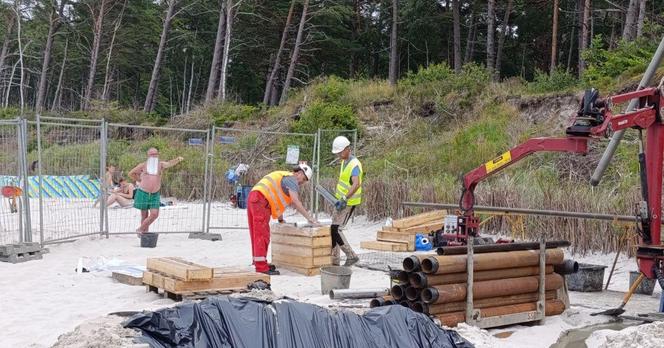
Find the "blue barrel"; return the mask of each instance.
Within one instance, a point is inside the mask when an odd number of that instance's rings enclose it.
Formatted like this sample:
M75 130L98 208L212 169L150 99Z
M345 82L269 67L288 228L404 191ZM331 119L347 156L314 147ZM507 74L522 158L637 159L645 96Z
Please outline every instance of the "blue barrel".
M237 197L237 201L238 207L242 209L246 209L247 207L247 202L248 196L252 188L252 186L238 186L236 193Z

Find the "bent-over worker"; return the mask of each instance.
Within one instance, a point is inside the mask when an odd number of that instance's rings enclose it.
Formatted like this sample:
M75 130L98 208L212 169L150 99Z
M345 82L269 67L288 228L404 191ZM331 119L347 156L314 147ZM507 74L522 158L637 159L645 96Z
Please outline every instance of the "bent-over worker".
M332 153L338 156L341 160L341 165L339 177L335 192L335 196L339 200L332 218L331 232L332 244L332 261L334 265L340 265L340 251L343 251L346 256L345 266L350 266L359 261L359 259L348 242L342 230L343 230L350 219L356 208L362 201L362 190L363 170L360 161L354 156L351 153L350 141L344 136L339 136L334 139L332 147Z
M317 225L318 221L304 208L299 197L300 188L312 177L312 170L307 164L300 164L294 168L292 172L284 171L271 172L264 177L253 187L248 196L247 208L248 220L252 249L253 262L257 272L265 273L271 275L280 275L277 270L267 262L267 253L270 240L270 217L276 219L281 223L285 223L283 215L287 206L293 207L312 224Z

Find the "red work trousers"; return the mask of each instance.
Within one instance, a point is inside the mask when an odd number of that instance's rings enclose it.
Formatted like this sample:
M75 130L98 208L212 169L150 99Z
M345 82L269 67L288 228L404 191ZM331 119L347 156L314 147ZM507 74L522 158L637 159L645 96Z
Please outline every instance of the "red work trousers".
M248 197L247 210L250 235L252 247L252 256L256 272L265 272L269 270L269 266L267 260L267 253L270 240L270 230L269 226L271 215L271 209L269 203L260 191L251 191Z

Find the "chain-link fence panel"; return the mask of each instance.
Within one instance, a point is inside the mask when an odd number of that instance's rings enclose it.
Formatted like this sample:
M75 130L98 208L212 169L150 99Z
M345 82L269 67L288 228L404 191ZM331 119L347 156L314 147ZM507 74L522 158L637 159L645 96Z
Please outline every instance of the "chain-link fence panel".
M210 155L211 160L209 182L210 199L208 213L208 230L237 229L247 228L246 205L246 198L252 186L268 173L279 170L291 171L298 163L305 162L315 169L317 134L276 132L260 130L223 128L213 127L213 142ZM300 192L300 197L306 209L313 210L314 205L313 198L315 180L311 180Z
M0 121L0 185L2 192L2 201L0 205L0 245L22 242L23 219L24 211L22 204L22 179L20 159L21 153L21 146L19 142L21 131L19 121Z
M95 203L101 195L102 161L102 138L103 122L99 120L77 120L62 118L43 117L37 122L29 122L27 129L27 165L31 223L33 234L38 234L42 243L50 243L88 235L97 235L103 233L103 209Z
M206 177L208 162L209 130L141 126L118 124L109 124L107 128L106 165L115 168L118 180L123 179L137 189L142 185L129 175L132 169L141 164L146 162L148 149L155 148L159 151L159 162L164 163L171 163L161 173L160 203L159 216L149 228L149 232L160 233L186 233L203 232L204 228L207 191ZM118 193L128 189L122 185L108 190L106 228L109 234L126 234L135 233L141 222L141 212L133 206L133 199L117 199ZM178 157L184 158L181 162L176 161Z
M319 164L316 172L317 178L317 182L334 195L340 172L340 161L336 155L332 153L332 143L337 136L345 136L351 143L352 155L357 156L356 150L357 148L357 130L320 129L318 131L319 145L317 151L317 163ZM315 201L316 211L331 214L334 208L318 194Z

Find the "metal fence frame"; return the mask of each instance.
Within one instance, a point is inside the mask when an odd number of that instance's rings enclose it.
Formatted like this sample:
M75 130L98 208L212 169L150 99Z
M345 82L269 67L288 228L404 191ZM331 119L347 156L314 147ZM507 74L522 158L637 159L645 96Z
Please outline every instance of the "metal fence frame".
M212 226L211 221L212 204L215 199L213 192L214 176L223 176L225 173L215 173L214 161L217 138L224 132L264 135L305 137L313 139L311 166L316 173L308 188L311 192L308 203L315 215L319 213L319 194L314 190L320 179L321 139L327 133L352 134L353 150L357 148L357 130L319 129L314 133L306 133L267 131L259 129L242 129L219 127L214 126L208 129L190 129L109 123L104 120L93 120L62 117L49 117L37 115L34 122L20 117L12 120L0 120L0 126L16 126L17 146L16 152L17 164L17 179L23 189L19 221L18 241L23 242L33 242L33 219L39 222L38 234L41 245L52 244L87 236L106 236L124 234L132 234L136 232L111 232L108 208L105 203L108 195L103 182L108 158L109 134L109 127L121 127L167 131L188 132L205 135L204 162L202 197L202 220L199 227L191 231L155 232L160 233L208 233L212 230L227 230L246 229L246 227ZM84 231L59 238L48 239L44 232L45 214L44 191L43 142L45 135L41 126L56 126L99 130L99 163L98 174L100 185L99 229L95 231ZM31 135L36 138L36 152L37 160L36 171L38 186L38 210L31 212L29 187L30 186L28 166L28 140ZM28 125L35 126L34 132L28 132Z
M213 183L212 177L214 168L215 147L217 144L217 132L251 133L250 134L286 136L295 136L312 137L314 141L313 144L311 164L312 169L316 171L317 165L316 159L319 157L317 152L319 140L317 133L304 133L290 132L268 131L257 129L241 129L213 126L211 129L211 145L208 154L209 163L207 173L208 194L212 195L213 188L211 187ZM207 205L207 215L205 221L205 232L209 234L211 230L244 230L249 227L227 226L213 226L210 224L213 198L208 196ZM310 193L310 208L315 211L315 191L316 179L314 179L309 187Z

